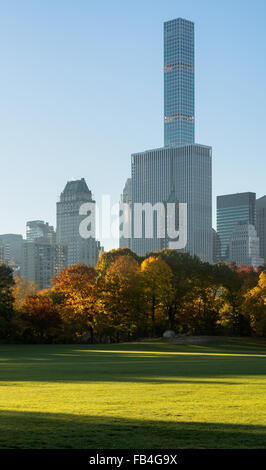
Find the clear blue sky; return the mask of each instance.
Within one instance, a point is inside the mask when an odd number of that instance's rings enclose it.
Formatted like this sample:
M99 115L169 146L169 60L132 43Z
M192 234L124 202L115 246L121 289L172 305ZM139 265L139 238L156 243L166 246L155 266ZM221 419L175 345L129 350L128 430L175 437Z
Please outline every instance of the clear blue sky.
M216 195L234 192L255 191L259 197L266 194L266 141L266 4L265 0L103 0L98 2L87 0L1 0L0 5L0 145L1 167L0 202L0 233L25 233L26 220L43 219L55 225L56 202L68 179L84 177L97 200L104 194L111 194L114 203L118 200L126 179L130 174L130 153L163 146L163 21L182 16L195 22L196 34L196 142L213 146L213 187L214 205ZM104 242L105 248L111 248L116 242Z

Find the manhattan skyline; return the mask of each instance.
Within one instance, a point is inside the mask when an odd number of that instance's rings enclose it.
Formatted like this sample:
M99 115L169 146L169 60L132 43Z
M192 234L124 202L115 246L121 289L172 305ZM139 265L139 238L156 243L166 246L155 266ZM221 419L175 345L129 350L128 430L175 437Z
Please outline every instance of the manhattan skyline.
M1 126L2 181L0 190L1 212L0 233L25 233L26 220L43 219L55 226L55 204L66 181L84 177L93 193L93 199L100 203L102 194L110 194L114 203L118 201L126 178L130 176L130 156L132 152L163 146L163 132L162 23L176 17L182 17L195 22L196 45L196 142L206 142L213 146L213 226L215 226L215 200L217 195L254 190L259 198L265 194L265 144L263 131L266 125L263 109L266 102L264 78L266 67L264 49L266 35L263 25L266 9L264 2L234 2L234 7L226 0L222 6L213 7L208 1L164 2L145 3L140 19L137 14L141 2L136 2L135 6L123 6L123 2L114 2L112 12L107 2L103 2L104 12L94 5L89 7L83 0L72 4L59 1L39 6L30 1L22 6L15 0L1 5L2 43L8 41L9 57L4 50L2 54L2 68L4 72L0 80L3 102L0 114ZM118 241L100 240L106 250L118 246Z

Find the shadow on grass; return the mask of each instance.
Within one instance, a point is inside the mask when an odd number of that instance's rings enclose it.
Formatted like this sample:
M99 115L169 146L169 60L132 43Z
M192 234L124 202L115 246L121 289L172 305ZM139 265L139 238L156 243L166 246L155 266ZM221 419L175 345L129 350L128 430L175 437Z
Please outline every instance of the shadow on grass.
M199 448L265 448L266 442L266 426L253 426L210 423L150 421L111 417L105 417L81 416L69 414L62 414L9 411L0 411L0 448L6 448L13 449L18 448L61 449L74 448L72 449L129 448Z
M23 381L81 383L92 382L138 382L161 383L201 383L235 385L237 377L260 376L265 376L266 366L266 357L258 354L257 350L253 355L248 348L240 352L247 355L237 356L235 350L212 349L208 347L178 347L172 346L165 351L165 346L160 347L154 343L151 351L151 344L141 344L138 349L132 349L132 346L116 345L107 350L108 346L95 347L69 346L62 345L54 346L11 346L0 349L0 381L11 382Z

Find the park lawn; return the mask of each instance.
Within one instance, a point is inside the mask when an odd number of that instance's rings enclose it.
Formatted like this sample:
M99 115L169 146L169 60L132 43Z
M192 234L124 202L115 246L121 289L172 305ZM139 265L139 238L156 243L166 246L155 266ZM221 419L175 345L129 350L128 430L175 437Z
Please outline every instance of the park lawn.
M0 448L72 448L77 449L108 448L266 448L266 342L262 340L248 340L232 339L228 342L202 346L178 345L160 341L145 341L137 343L106 345L0 345Z

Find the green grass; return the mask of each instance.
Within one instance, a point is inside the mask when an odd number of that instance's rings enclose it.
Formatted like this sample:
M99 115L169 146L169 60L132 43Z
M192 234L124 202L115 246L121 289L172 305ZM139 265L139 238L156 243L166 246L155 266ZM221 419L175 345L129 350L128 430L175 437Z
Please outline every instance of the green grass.
M176 345L158 341L147 341L135 344L84 346L78 345L0 345L0 448L200 448L266 448L266 344L263 340L236 340L204 346Z

